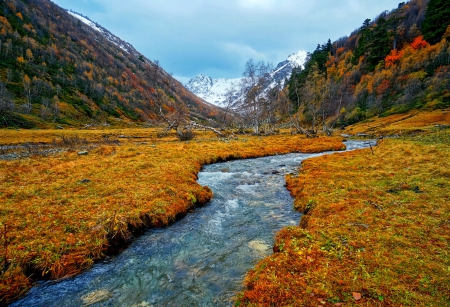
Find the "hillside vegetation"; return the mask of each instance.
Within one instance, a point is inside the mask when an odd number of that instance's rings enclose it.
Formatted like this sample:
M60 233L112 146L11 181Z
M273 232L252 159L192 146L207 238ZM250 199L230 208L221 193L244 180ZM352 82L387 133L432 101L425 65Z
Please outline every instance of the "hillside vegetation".
M0 127L53 127L57 125L79 125L94 124L113 125L123 121L134 121L141 122L160 119L160 105L165 104L164 112L168 113L174 110L199 121L214 117L218 112L217 108L202 102L162 69L157 61L153 62L138 52L130 45L122 41L105 30L109 35L107 36L85 24L48 0L6 0L0 2Z
M331 128L344 126L377 116L384 116L397 113L404 113L412 109L423 110L444 109L450 107L450 12L448 1L438 0L413 0L406 3L400 3L398 8L382 13L372 21L367 18L361 27L348 36L318 46L316 50L310 54L304 69L295 69L286 90L294 111L298 111L297 125L309 126L316 130L322 127L325 131Z

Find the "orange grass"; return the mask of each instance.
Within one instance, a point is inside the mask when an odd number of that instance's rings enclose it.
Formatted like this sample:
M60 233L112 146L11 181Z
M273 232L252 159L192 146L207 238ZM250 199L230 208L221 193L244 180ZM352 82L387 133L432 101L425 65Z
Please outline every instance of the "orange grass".
M400 135L404 134L407 135L412 132L416 132L419 130L426 131L438 124L443 124L450 125L450 109L443 109L445 110L423 111L413 110L405 114L397 114L379 118L377 117L349 126L345 129L345 133L352 134L363 133L381 135L391 135L396 134Z
M327 138L307 139L300 136L280 135L265 137L244 136L234 140L221 141L209 134L201 134L196 140L188 142L177 142L174 137L163 139L150 138L147 130L116 131L112 130L77 132L81 138L94 138L105 133L136 135L147 135L148 139L123 139L120 146L100 146L92 150L85 156L80 156L75 152L63 152L47 157L38 157L0 162L0 226L7 226L8 251L4 249L5 233L0 229L0 263L3 267L6 252L8 269L0 274L0 305L10 302L28 290L33 280L41 278L58 278L79 273L112 249L123 247L133 234L146 227L161 227L169 224L198 205L206 203L212 196L211 190L198 184L196 179L202 165L229 159L239 159L294 152L316 152L326 150L339 150L344 148L340 138ZM37 139L49 141L58 133L53 131L37 131ZM33 135L33 131L23 131L22 141ZM12 140L9 135L4 142L19 142L20 138ZM11 131L10 133L20 135L21 131Z
M374 154L368 149L315 158L304 162L299 176L287 176L288 187L295 199L295 208L308 213L302 217L300 226L285 228L277 234L273 255L261 261L245 278L246 291L237 296L236 306L450 306L450 131L446 130L424 137L409 139L386 139L374 148Z
M120 136L143 138L151 139L155 137L158 131L157 129L149 128L127 128L117 129L112 128L110 129L62 129L64 130L56 129L28 130L26 129L0 129L0 145L7 145L29 143L49 143L55 140L60 140L63 136L70 137L78 136L93 142L105 139L105 137L110 138L116 138ZM172 140L176 140L174 136Z

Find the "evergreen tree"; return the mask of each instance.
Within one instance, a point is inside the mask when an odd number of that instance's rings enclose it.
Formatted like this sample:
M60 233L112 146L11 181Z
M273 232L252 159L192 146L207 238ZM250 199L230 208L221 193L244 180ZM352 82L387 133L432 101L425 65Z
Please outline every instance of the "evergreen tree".
M368 66L368 71L373 71L378 63L386 57L389 53L391 49L390 46L390 36L388 32L386 19L380 18L377 22L377 26L373 29L372 33L371 38L366 47L367 60Z
M358 33L359 37L358 42L353 53L352 62L354 65L358 64L360 57L364 55L365 53L367 44L370 40L371 31L370 28L370 19L366 19L363 24Z
M448 0L430 0L426 12L425 19L422 26L422 32L424 36L425 40L432 44L434 44L440 41L447 28L450 23L450 4Z

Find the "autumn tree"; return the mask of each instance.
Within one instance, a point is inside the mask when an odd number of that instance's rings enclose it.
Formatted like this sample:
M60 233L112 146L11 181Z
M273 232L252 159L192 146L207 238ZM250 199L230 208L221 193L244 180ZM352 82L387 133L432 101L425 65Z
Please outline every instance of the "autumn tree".
M324 75L319 69L318 64L313 64L304 87L303 95L303 99L305 106L305 112L308 117L308 120L311 126L311 129L315 135L318 131L320 118L324 116L323 112L325 112L324 106L325 100L329 94L329 86L326 79Z

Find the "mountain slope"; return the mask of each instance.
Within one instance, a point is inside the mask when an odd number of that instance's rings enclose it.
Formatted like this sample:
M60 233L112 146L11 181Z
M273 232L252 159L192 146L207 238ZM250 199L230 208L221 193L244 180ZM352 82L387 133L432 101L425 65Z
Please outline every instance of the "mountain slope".
M433 0L412 0L406 3L402 2L395 9L381 13L373 21L366 19L360 28L334 42L321 45L312 53L303 70L297 70L293 73L288 86L289 96L294 110L299 110L300 125L317 127L346 126L378 115L383 116L399 113L404 113L412 109L425 110L450 108L450 21L447 1ZM434 28L427 30L426 24L438 24L440 31L434 41L427 42L424 38L436 35Z
M215 107L205 104L159 66L148 59L134 48L102 27L86 18L73 12L69 13L48 0L0 1L0 126L12 126L27 127L59 125L77 125L89 123L116 123L121 120L130 121L145 121L158 119L155 107L155 91L161 88L165 100L186 109L192 118L205 120L218 112Z
M185 87L193 93L210 103L222 107L226 106L227 95L231 97L234 101L240 96L239 92L242 78L227 79L223 78L216 79L200 74L187 82ZM268 90L277 86L281 89L285 84L285 80L290 78L293 68L298 67L303 67L307 57L307 53L301 50L299 52L292 54L284 61L279 63L271 72L271 82L267 86Z

